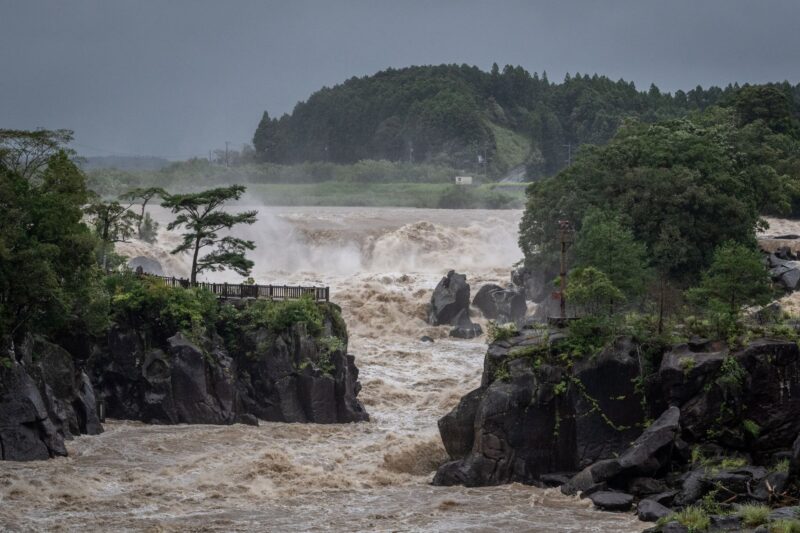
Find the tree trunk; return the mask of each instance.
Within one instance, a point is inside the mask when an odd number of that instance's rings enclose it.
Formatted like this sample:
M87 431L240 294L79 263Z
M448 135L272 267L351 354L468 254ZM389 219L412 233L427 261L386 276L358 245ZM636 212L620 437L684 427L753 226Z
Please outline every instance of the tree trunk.
M663 331L664 314L665 300L665 290L663 278L660 283L659 298L659 315L658 326L657 330L660 335Z
M103 232L102 239L102 270L105 275L107 272L107 253L108 241L109 227L110 223L106 222Z
M197 268L197 264L199 252L200 244L200 236L196 240L191 269L190 282L192 286L196 285Z
M146 202L143 202L140 216L138 220L137 227L137 233L139 238L141 239L142 235L141 236L141 231L143 220L145 214Z

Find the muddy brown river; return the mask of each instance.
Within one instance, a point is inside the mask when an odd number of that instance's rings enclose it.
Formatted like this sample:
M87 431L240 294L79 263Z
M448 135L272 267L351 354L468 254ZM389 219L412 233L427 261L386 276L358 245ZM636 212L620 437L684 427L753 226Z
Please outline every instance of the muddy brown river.
M360 397L372 417L369 423L334 425L263 423L259 426L156 426L109 420L101 436L82 436L68 443L69 457L33 463L0 463L0 531L440 531L639 532L646 527L632 515L595 512L588 501L563 496L557 489L541 489L517 484L486 488L436 487L429 485L436 467L446 459L435 421L455 405L461 396L479 384L486 341L449 340L446 328L429 327L424 320L426 304L438 280L450 267L467 274L474 293L485 282L507 283L510 266L522 257L516 244L519 211L433 210L382 208L260 208L258 223L245 231L256 243L254 279L260 283L319 283L332 286L332 299L341 306L351 334L350 351L355 355L363 388ZM137 242L117 246L121 253L156 257L170 274L186 275L186 259L168 255L178 237L162 232L157 247ZM206 279L241 281L234 273L219 273ZM422 334L436 338L434 345L418 342Z

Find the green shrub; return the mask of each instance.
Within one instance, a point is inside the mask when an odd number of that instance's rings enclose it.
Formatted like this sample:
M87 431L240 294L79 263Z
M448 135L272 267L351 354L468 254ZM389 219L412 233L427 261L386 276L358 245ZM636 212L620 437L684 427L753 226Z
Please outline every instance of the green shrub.
M620 316L586 316L569 322L567 342L564 347L566 352L578 357L595 355L618 335L620 328Z
M783 519L770 524L769 529L770 533L800 533L800 520L795 519L791 520Z
M252 329L265 328L273 334L278 335L286 331L295 323L305 323L307 331L311 336L318 336L322 330L323 316L319 306L309 297L305 296L298 300L279 301L263 300L258 300L249 304L242 313L243 322Z
M198 288L168 287L160 278L150 277L139 277L126 273L109 276L107 280L108 289L111 296L111 315L114 320L149 329L159 335L171 335L180 330L195 340L208 333L208 328L214 325L218 311L218 303L216 298L211 292Z
M744 383L746 372L739 362L733 357L726 357L720 368L720 377L717 382L735 387L741 387Z
M748 463L746 459L738 457L724 457L718 464L716 470L729 470L734 469L741 468L747 465Z
M685 375L686 374L689 374L694 367L695 367L696 363L695 359L687 356L688 357L681 357L678 362Z
M686 527L690 533L697 533L707 531L710 526L710 518L706 511L698 506L689 506L678 512L671 515L670 514L669 521L675 520Z
M487 339L490 344L492 343L510 339L518 335L519 331L515 323L510 323L502 325L498 324L494 321L489 321L487 327Z
M790 467L790 461L788 458L784 458L774 464L771 471L778 472L789 473Z
M768 519L771 510L769 506L758 504L746 504L738 507L736 515L741 518L744 525L750 527L756 527L766 523Z
M337 337L333 336L329 336L318 339L318 344L322 352L331 353L338 351L341 351L345 349L345 344L342 340Z
M331 359L331 354L337 351L343 351L346 347L344 342L337 337L330 336L318 339L319 352L318 365L317 365L322 372L332 376L336 368Z
M760 434L761 428L757 423L750 419L746 419L742 421L742 426L744 431L751 435L753 438L757 438Z
M494 380L507 381L510 379L510 373L506 362L505 361L497 367L494 372L493 376Z

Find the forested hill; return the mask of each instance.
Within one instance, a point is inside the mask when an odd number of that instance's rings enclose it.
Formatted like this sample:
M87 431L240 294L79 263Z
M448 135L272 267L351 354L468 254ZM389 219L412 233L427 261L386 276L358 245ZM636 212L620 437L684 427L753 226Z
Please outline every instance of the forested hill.
M531 74L521 67L506 66L501 71L495 63L489 73L468 65L424 66L385 70L371 76L350 79L339 85L317 91L306 101L298 103L291 114L272 119L265 111L252 142L261 160L279 163L314 161L351 163L364 159L383 159L394 161L437 162L498 176L523 163L530 178L552 175L565 166L570 155L581 143L603 144L609 140L623 120L629 117L650 122L679 116L714 105L727 105L738 86L698 88L686 92L662 93L654 85L647 91L638 91L633 83L595 75L568 75L562 83L549 82L546 75ZM785 83L778 86L791 94L796 109L800 109L800 87Z

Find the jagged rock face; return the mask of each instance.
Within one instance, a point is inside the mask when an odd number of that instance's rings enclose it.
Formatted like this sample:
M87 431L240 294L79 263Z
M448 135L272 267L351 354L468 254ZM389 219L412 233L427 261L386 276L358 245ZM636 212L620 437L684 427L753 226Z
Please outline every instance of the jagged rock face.
M549 295L553 288L552 281L558 274L558 270L537 269L532 271L524 267L512 271L511 276L512 284L522 289L527 299L539 303L545 300Z
M630 339L621 338L594 358L576 363L573 372L579 386L572 388L576 433L575 445L576 465L580 469L600 458L610 457L626 447L641 431L640 425L645 416L642 403L643 398L636 385L639 374L639 364Z
M526 351L546 343L539 332L528 332L518 337L492 344L487 352L482 386L466 395L456 408L440 420L439 425L444 444L454 461L441 467L434 480L435 484L490 485L515 481L529 483L536 481L540 475L560 471L570 471L623 450L640 431L636 426L643 417L640 398L629 375L636 375L636 363L629 353L631 347L626 343L578 367L571 372L559 367L533 361ZM599 381L611 377L612 386ZM597 409L598 404L606 407L608 413ZM603 387L611 387L613 394L607 394ZM507 378L497 379L505 370ZM577 385L579 379L587 380Z
M310 422L323 423L354 422L368 420L368 415L356 397L361 388L354 357L341 350L335 350L327 354L321 353L312 339L306 332L304 324L295 324L290 332L277 338L271 345L268 340L269 334L263 330L255 333L251 341L256 346L269 346L269 348L258 352L255 358L241 358L242 371L239 380L241 400L245 410L265 420L289 422ZM328 371L320 370L324 366Z
M11 368L0 371L0 381L2 388L0 395L0 450L0 457L5 460L25 461L30 460L41 460L60 455L65 457L64 435L58 431L51 419L37 386L21 364L17 363Z
M512 290L506 289L494 284L488 284L481 287L473 300L472 305L478 308L487 319L495 320L500 323L507 323L512 322L520 325L524 322L527 306L524 293L520 290Z
M88 377L83 371L75 369L71 356L63 348L38 339L27 343L19 360L13 361L11 368L0 370L0 458L8 460L38 460L66 454L64 440L80 434L99 434L103 430L97 415L97 408L93 389Z
M800 263L792 253L788 247L784 247L775 252L767 256L767 264L770 276L777 285L782 287L785 291L795 291L800 283Z
M449 325L458 326L460 314L469 313L470 287L466 280L466 275L458 274L451 270L446 276L442 278L436 287L431 298L428 320L431 325Z
M465 397L456 409L440 421L440 429L446 449L457 462L441 469L435 483L452 484L465 480L473 484L494 484L512 481L531 482L543 474L577 469L622 451L640 432L638 425L644 417L641 398L634 385L639 367L629 342L621 341L594 358L578 364L569 372L557 366L535 363L528 357L514 357L549 341L539 331L525 330L522 336L491 344L485 359L482 386ZM485 420L503 420L505 425L490 433L489 441L500 443L499 447L514 458L514 468L507 467L490 445L479 446L478 436L486 436ZM494 378L506 367L510 376L508 382ZM561 335L551 331L549 342L556 345ZM490 471L482 465L492 460L498 465ZM463 436L472 433L472 440ZM509 398L502 403L497 398Z
M655 410L670 405L680 405L682 413L681 422L685 438L693 442L710 440L730 448L765 456L777 450L789 448L800 431L800 352L796 343L781 340L760 339L733 353L721 343L712 343L677 346L664 356L657 375L651 383L649 397L653 398ZM757 425L756 435L746 428L745 421L751 421Z
M327 354L320 353L314 339L306 331L304 323L297 323L287 332L274 338L265 330L258 330L243 340L248 349L242 353L228 353L220 339L203 339L197 344L179 332L159 345L145 349L138 331L118 326L109 331L107 356L97 370L101 391L106 400L108 417L138 420L150 423L180 423L230 424L236 422L253 423L253 416L266 421L332 423L368 420L368 415L357 398L360 388L354 357L339 349Z
M565 492L604 490L608 488L658 500L652 493L671 494L680 505L690 504L714 486L725 486L734 494L746 487L745 496L757 499L767 497L770 488L785 486L789 476L755 469L727 471L712 479L705 473L689 474L681 481L663 481L668 472L685 467L690 457L690 444L707 443L725 453L737 453L768 465L779 450L791 459L792 475L798 473L800 461L800 350L795 342L765 339L754 341L733 353L723 344L699 340L676 346L664 355L656 372L649 376L646 399L642 397L640 360L630 340L620 339L596 356L576 361L570 367L547 364L564 336L524 330L521 336L492 344L486 353L481 387L465 396L455 409L439 421L440 433L453 461L440 467L433 483L440 484L488 485L516 481L530 483L539 481L542 474L585 469L569 481ZM642 433L643 421L651 415L658 419Z
M563 376L557 367L548 367L536 374L523 359L509 363L510 381L496 380L482 392L474 391L469 395L480 397L473 423L469 424L467 409L459 415L452 416L444 425L458 428L457 433L465 433L469 425L474 427L473 445L469 453L463 459L447 463L440 468L433 481L436 485L463 484L469 486L492 485L514 481L530 483L536 480L540 474L570 469L574 460L568 443L575 437L566 414L568 407L566 396L555 393ZM459 448L451 441L447 449Z

